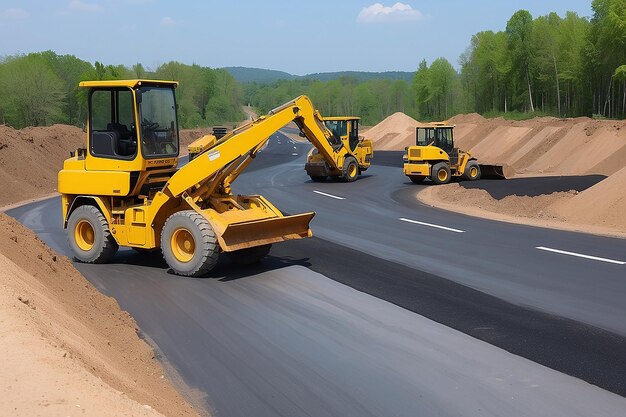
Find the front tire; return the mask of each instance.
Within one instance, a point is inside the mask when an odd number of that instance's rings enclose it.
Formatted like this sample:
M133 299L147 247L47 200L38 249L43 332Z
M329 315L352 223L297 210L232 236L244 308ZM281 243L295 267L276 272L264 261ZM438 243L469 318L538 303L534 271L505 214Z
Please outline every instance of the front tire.
M357 162L355 158L350 156L345 159L344 162L343 179L347 182L352 182L357 179L359 174L359 170Z
M69 218L67 227L69 244L75 258L81 262L99 264L108 262L113 258L119 247L111 233L106 219L99 209L90 205L84 205L76 208L71 214Z
M268 244L269 245L265 245L242 249L227 253L230 259L235 263L241 265L250 265L255 264L261 261L264 257L268 255L272 245Z
M450 168L448 164L444 162L441 162L434 165L431 170L431 176L430 178L435 184L440 185L449 183L451 178L451 172Z
M320 176L310 175L311 180L314 182L325 182L327 178L327 176Z
M422 184L426 177L425 176L411 175L410 174L409 179L415 184Z
M204 275L214 268L217 263L219 252L219 246L215 233L207 219L191 209L173 213L166 221L161 234L161 247L165 260L176 275L192 277L198 277Z
M463 175L463 178L470 181L475 181L480 179L481 177L481 172L479 164L475 161L469 161L466 166L465 171Z

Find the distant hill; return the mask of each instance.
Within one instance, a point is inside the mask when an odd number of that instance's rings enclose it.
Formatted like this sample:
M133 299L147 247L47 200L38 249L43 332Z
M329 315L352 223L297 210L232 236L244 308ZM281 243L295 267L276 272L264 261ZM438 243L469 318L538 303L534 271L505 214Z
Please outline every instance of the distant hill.
M297 78L297 77L291 74L280 71L255 68L240 67L225 67L224 69L228 71L239 83L248 83L255 82L263 84L271 83L280 80L287 80Z
M360 81L366 81L376 79L397 80L401 80L409 82L413 80L414 72L389 71L387 72L370 72L348 71L344 71L340 72L318 73L305 75L305 76L299 78L314 79L322 81L327 81L337 79L343 77L349 77L354 78Z
M308 74L303 76L299 76L280 71L255 68L239 67L224 67L236 80L242 83L248 83L255 82L261 84L269 84L279 80L308 79L313 79L323 81L328 81L344 77L349 77L357 79L359 81L366 81L374 79L399 80L403 80L409 82L413 79L414 73L412 72L391 71L387 72L372 72L350 71Z

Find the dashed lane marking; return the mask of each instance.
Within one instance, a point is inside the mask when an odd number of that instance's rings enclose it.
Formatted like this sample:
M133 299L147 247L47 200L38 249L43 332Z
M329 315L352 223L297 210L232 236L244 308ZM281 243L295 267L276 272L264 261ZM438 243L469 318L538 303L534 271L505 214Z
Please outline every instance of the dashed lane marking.
M626 265L626 261L622 261L605 258L583 254L572 252L540 246L541 247L536 247L536 249L548 252L564 255L582 258L585 259L597 261L619 265Z
M317 194L321 195L335 199L340 200L345 200L345 198L341 197L326 193L320 191L314 190L313 192Z
M400 218L399 220L405 222L424 226L439 229L456 233L465 233L465 231L439 225L428 223L418 221L404 218Z

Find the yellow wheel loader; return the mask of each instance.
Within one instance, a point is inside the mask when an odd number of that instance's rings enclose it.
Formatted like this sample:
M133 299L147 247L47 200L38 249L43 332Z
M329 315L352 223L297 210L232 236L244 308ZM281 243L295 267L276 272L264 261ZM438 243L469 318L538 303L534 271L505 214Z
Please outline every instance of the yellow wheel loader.
M424 124L416 127L416 146L406 147L404 157L404 173L414 183L421 183L427 178L436 184L447 184L455 177L460 177L466 180L473 181L483 178L494 178L501 179L505 178L503 166L479 164L470 152L464 151L454 146L454 126L445 122Z
M234 195L231 190L232 183L263 147L272 134L293 120L319 151L342 168L349 156L331 143L332 134L325 126L308 98L302 96L243 126L218 139L212 135L203 136L188 147L193 157L184 167L178 168L179 142L175 89L179 83L172 81L136 80L82 82L79 86L88 89L87 147L71 152L58 176L58 189L62 196L62 215L72 252L79 261L91 263L109 262L120 246L132 247L142 252L160 248L167 263L176 274L187 276L202 276L214 267L221 252L227 253L236 263L253 263L265 256L273 243L312 236L309 224L315 212L286 216L261 195Z

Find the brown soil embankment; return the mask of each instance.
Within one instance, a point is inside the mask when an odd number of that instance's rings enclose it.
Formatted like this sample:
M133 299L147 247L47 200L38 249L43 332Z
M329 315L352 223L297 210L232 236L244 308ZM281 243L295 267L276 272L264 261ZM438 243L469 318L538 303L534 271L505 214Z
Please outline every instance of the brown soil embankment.
M546 117L523 121L508 121L501 118L487 119L477 114L455 116L448 121L455 126L455 143L462 149L468 150L483 163L501 164L511 167L518 176L530 177L547 176L567 176L601 174L609 177L595 186L579 193L574 191L548 194L532 197L511 195L501 200L494 199L486 191L478 189L466 189L455 184L428 189L418 197L426 203L470 214L509 220L539 223L544 226L561 227L607 234L619 235L626 232L626 171L626 121L603 121L586 118L562 119ZM375 150L401 150L415 143L414 127L418 122L405 115L395 114L371 129L369 137L374 141ZM412 134L407 134L408 129L412 129Z
M150 347L137 334L137 325L128 313L121 310L115 300L102 294L75 269L69 259L55 253L30 231L12 218L0 212L0 353L3 359L0 363L0 415L117 415L140 416L148 415L191 416L197 415L173 387Z
M139 337L136 323L114 300L101 294L74 268L70 260L53 252L31 232L13 219L0 212L0 357L0 415L24 416L39 415L72 415L79 414L99 416L119 415L132 416L197 416L196 412L175 389L148 344ZM0 179L4 184L0 193L0 206L49 195L56 191L57 175L70 151L85 145L85 132L73 126L58 125L17 130L0 124Z

